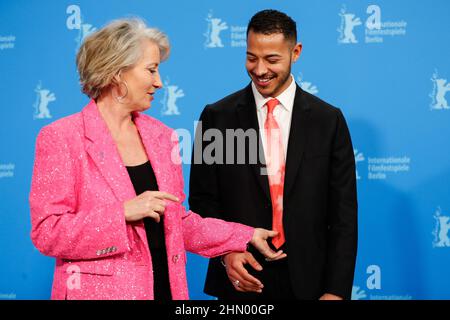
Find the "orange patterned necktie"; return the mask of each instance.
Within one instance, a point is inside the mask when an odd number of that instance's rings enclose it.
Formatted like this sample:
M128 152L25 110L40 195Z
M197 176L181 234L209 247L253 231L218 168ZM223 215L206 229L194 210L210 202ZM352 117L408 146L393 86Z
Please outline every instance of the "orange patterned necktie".
M267 115L264 127L266 136L267 146L267 150L266 154L267 160L267 171L269 183L273 214L272 221L272 226L273 230L278 231L278 235L272 239L272 243L276 248L280 248L284 244L285 240L283 225L283 191L284 187L285 165L284 153L282 141L281 131L274 117L273 112L274 108L280 103L277 99L271 99L266 103L267 107Z

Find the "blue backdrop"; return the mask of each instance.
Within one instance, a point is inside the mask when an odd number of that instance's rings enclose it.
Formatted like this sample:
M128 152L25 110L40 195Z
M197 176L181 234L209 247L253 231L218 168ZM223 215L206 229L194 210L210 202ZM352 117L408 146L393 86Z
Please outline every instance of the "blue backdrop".
M285 12L297 21L299 36L304 48L301 57L293 69L293 75L304 89L341 108L348 122L354 144L357 167L359 211L359 246L353 293L353 299L450 299L450 155L449 151L450 127L450 76L449 1L366 0L216 1L140 1L134 0L60 1L0 0L0 198L0 299L46 299L50 297L54 260L39 253L31 244L28 196L32 171L36 135L42 127L57 119L81 110L89 99L80 92L75 64L76 51L85 36L113 19L126 16L138 16L169 34L173 48L170 59L160 67L165 88L159 92L149 114L178 130L183 141L190 147L196 121L205 105L241 88L250 81L245 71L245 31L249 18L260 9L274 8ZM207 260L191 253L187 266L191 299L209 299L202 292ZM188 191L189 166L188 160L183 166L187 195ZM182 151L184 159L191 159L187 148Z

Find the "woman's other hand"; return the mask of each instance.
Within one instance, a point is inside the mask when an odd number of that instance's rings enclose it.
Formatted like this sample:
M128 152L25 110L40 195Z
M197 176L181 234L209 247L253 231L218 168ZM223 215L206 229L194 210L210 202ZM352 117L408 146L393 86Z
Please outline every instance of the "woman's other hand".
M126 221L129 222L138 221L144 218L149 217L155 220L156 222L160 223L160 216L164 214L165 209L166 205L166 200L178 202L180 200L175 196L166 192L154 191L146 191L141 194L130 200L124 202L125 216Z

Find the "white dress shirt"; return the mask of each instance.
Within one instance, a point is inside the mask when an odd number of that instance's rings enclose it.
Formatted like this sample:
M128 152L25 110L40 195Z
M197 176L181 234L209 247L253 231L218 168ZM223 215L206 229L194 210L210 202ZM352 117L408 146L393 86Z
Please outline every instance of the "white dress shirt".
M266 153L267 147L264 126L267 115L267 109L266 102L274 98L278 99L279 103L275 108L273 112L274 117L281 131L285 161L286 159L287 151L293 106L296 89L296 83L293 76L291 74L291 84L281 94L276 97L272 97L264 98L257 90L253 82L252 83L252 89L255 100L257 111L258 122L260 130L260 137L263 145L265 157L268 158Z

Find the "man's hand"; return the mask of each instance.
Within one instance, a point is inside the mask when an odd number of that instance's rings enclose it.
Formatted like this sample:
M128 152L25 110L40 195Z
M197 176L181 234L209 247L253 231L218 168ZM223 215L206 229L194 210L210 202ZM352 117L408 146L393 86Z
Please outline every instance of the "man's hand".
M326 293L322 295L319 300L342 300L344 299L340 297L333 294L327 293Z
M228 277L237 291L244 292L255 292L260 293L262 292L263 284L257 279L248 273L244 266L246 264L250 264L255 270L260 271L262 270L262 266L258 263L251 253L247 252L240 253L236 252L231 252L233 253L226 254L223 259Z

